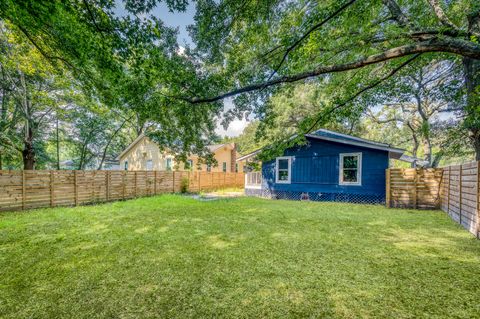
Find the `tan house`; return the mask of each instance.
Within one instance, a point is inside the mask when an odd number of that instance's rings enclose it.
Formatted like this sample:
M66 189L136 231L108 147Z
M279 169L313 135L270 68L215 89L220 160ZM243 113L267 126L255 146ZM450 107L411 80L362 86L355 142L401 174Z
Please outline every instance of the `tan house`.
M217 167L199 163L198 156L194 155L189 157L186 164L182 162L176 163L174 155L166 151L160 151L157 144L144 135L141 135L131 143L117 158L120 163L120 168L123 170L178 170L203 171L222 172L243 172L245 162L235 160L241 156L237 151L234 143L218 144L206 146L213 153L217 163Z

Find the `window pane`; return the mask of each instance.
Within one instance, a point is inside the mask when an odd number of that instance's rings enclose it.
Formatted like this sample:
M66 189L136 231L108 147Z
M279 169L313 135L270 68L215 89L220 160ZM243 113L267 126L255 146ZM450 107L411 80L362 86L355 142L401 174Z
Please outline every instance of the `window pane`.
M288 159L281 159L278 161L279 167L279 169L283 169L287 170L288 168Z
M344 170L343 173L343 181L346 182L357 182L357 170L355 169L352 169L348 170Z
M356 156L347 156L343 157L343 167L346 168L357 168L358 166L358 157Z
M278 172L280 182L281 181L287 181L288 179L288 171L286 170L282 170Z

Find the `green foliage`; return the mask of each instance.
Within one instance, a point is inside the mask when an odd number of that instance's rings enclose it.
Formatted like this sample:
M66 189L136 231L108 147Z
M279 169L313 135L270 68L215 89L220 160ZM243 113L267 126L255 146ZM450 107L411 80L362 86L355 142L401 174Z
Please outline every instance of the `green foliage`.
M189 184L189 179L185 177L183 178L182 178L180 186L180 192L182 193L186 193L188 192Z

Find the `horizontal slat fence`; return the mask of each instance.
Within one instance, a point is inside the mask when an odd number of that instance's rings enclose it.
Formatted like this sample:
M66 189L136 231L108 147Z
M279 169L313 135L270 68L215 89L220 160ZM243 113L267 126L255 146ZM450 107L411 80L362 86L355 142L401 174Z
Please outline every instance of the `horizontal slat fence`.
M448 214L451 218L478 237L480 236L479 219L480 200L479 181L480 177L479 162L466 163L468 164L450 166L444 168L444 177L442 181L440 194L441 200L441 204L440 208Z
M426 209L434 209L439 207L440 201L439 192L443 169L397 168L387 169L386 201L387 207L413 208Z
M428 209L440 209L447 213L451 218L476 236L480 237L480 191L479 187L480 177L480 162L466 163L468 164L450 166L442 168L430 169L388 169L386 183L386 199L387 207L421 208Z
M44 207L69 206L127 199L165 193L173 193L182 191L182 185L186 185L187 191L194 192L232 187L244 187L244 173L204 172L177 172L155 171L74 171L66 170L52 171L38 170L12 171L0 170L0 211L18 210Z

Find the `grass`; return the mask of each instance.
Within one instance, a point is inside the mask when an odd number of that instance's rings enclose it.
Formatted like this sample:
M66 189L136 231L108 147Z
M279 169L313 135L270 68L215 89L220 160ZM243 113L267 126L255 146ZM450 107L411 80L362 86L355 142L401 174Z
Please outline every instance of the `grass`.
M18 213L0 214L0 318L50 318L59 317L82 318L114 318L265 317L394 318L443 317L470 318L480 316L480 242L453 222L443 212L386 209L379 206L265 200L252 198L242 198L203 202L181 196L167 195L95 206L47 209Z

